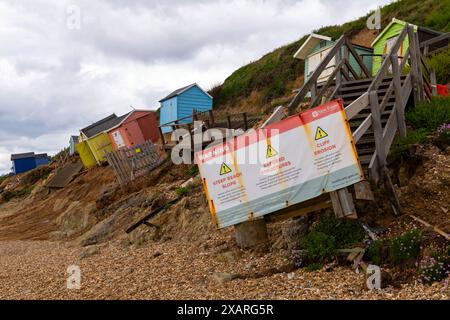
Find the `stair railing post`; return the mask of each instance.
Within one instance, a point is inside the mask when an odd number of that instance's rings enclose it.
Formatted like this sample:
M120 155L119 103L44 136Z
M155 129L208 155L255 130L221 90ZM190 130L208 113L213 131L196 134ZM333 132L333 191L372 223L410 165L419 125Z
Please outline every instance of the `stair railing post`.
M430 77L432 93L433 96L437 96L438 95L437 90L437 81L435 69L431 69L430 73Z
M419 93L420 101L425 101L424 83L423 76L421 58L420 44L418 35L417 31L415 34L414 32L415 43L415 47L417 60L418 72L419 82L418 80L419 88Z
M407 28L408 28L409 49L410 55L409 53L411 64L411 76L413 91L414 100L414 104L417 105L420 101L419 91L418 78L419 77L418 72L417 58L416 51L414 47L415 40L414 31L414 27L408 24Z
M406 127L404 111L405 103L404 105L402 90L401 82L400 73L398 62L398 54L393 54L390 59L391 59L393 78L395 97L395 106L394 106L396 114L400 137L406 137Z
M335 58L335 63L336 67L340 66L340 62L342 61L342 47L337 50ZM342 79L342 70L341 68L337 71L336 76L336 87L341 87Z
M386 164L386 156L384 147L383 134L383 129L381 123L381 118L378 99L378 95L377 91L371 91L369 94L369 98L371 114L372 118L372 126L374 134L376 149L375 151L377 156L380 172L381 173Z
M343 45L342 48L342 60L344 60L350 63L350 57L349 50L347 46L348 45ZM344 64L341 70L347 74L349 77L350 75L350 73L348 69ZM339 62L341 61L336 61L336 65L339 65Z

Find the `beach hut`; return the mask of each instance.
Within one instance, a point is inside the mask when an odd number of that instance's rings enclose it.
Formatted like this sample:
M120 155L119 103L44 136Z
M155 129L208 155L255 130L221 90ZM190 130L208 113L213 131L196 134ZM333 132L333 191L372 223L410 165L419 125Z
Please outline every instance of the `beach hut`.
M213 98L197 84L195 83L188 86L177 89L159 101L160 103L160 125L161 125L187 117L192 116L194 110L199 112L211 110L213 105ZM173 130L169 127L162 127L163 134ZM193 120L189 118L180 120L180 123L188 123Z
M77 136L71 136L69 142L69 154L70 156L74 155L77 151L75 145L79 143L79 137Z
M335 42L329 37L312 33L294 55L294 58L305 61L304 76L304 81L306 82L319 65L331 50ZM354 44L353 45L356 51L363 61L368 70L372 70L372 57L373 49ZM326 82L335 69L336 63L334 57L329 63L318 79L318 83ZM363 72L361 68L354 57L350 54L349 58L349 62L358 75L363 76Z
M376 75L382 65L384 58L389 52L392 47L395 43L402 30L406 27L407 22L394 18L382 31L372 43L372 46L374 50L372 74ZM418 34L419 41L420 43L438 36L443 33L426 28L411 24L410 25L414 27L414 31ZM409 37L407 36L399 49L398 54L400 62L409 46ZM445 40L435 44L429 49L433 51L437 48L444 46L448 44L448 40Z
M43 154L35 154L35 157L36 167L45 166L43 165L48 165L50 163L50 159L48 155L45 153L41 153Z
M138 144L141 144L149 140L155 143L159 140L159 133L156 115L154 111L144 110L133 110L133 111L125 115L120 123L119 123L114 127L108 130L108 134L112 143L114 149L118 149L124 147L131 147Z
M27 152L29 153L11 154L12 167L13 173L16 174L23 173L34 169L40 166L47 165L49 162L49 158L46 153L40 154L36 154L33 152Z
M128 114L118 117L114 114L111 115L96 122L80 130L81 143L77 144L76 149L79 153L84 165L89 168L96 164L101 164L107 161L105 155L105 151L109 152L113 150L113 147L107 131L112 128L118 125Z

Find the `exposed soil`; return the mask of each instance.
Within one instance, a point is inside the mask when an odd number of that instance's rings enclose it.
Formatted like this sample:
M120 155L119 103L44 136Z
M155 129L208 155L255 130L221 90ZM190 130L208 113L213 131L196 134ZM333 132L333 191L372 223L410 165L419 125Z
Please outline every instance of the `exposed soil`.
M149 221L151 225L142 225L129 235L123 231L145 214L177 196L175 190L190 177L189 166L175 166L168 162L149 175L137 180L125 188L116 186L112 171L105 167L93 169L82 173L64 189L49 192L43 185L45 179L38 182L30 196L0 203L0 298L35 299L290 299L449 299L449 291L444 281L430 286L420 284L413 275L389 271L395 280L379 292L365 290L365 277L346 266L326 266L323 270L309 273L302 269L296 270L290 265L288 245L284 244L285 229L290 221L269 225L269 234L274 247L269 254L237 250L232 229L215 230L199 181L193 183L187 196ZM377 214L378 210L359 211L363 219L375 215L371 220L390 229L393 234L402 232L413 226L408 214L413 214L449 232L448 215L450 192L448 187L450 159L447 152L430 145L418 151L424 162L413 170L412 175L402 179L404 185L399 187L404 216L396 219L390 211ZM66 289L67 267L74 264L80 266L82 274L81 290Z

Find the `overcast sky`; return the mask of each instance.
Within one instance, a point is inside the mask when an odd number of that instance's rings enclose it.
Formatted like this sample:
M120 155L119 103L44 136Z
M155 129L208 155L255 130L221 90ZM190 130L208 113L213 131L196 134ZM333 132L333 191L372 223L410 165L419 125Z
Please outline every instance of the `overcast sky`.
M177 88L195 82L207 89L221 82L239 67L259 58L275 48L291 42L322 26L342 23L361 16L390 0L275 0L271 1L161 0L88 0L84 1L44 0L0 0L0 174L10 171L10 154L29 151L55 153L68 145L70 135L78 133L79 129L113 112L119 115L129 111L130 107L156 109L160 98Z

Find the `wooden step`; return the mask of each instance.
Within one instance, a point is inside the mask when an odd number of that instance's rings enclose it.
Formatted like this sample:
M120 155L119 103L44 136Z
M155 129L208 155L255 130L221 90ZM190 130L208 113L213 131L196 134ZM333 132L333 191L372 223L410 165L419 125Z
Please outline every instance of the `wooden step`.
M366 167L370 164L371 159L373 155L374 154L369 154L371 155L364 155L359 157L359 160L361 164L361 166Z
M346 81L343 82L343 86L347 87L348 86L356 86L367 83L370 84L371 84L374 78L366 78L362 79ZM384 78L382 83L390 82L392 79L392 77L388 77ZM401 79L402 80L406 79L406 76L402 74Z
M343 99L344 106L346 107L356 100L356 98L352 99L346 98L348 99ZM389 97L388 104L396 102L395 101L395 96L394 94ZM384 97L385 96L379 96L379 98L378 102L381 103L383 101Z
M344 93L352 92L356 91L357 92L361 92L363 93L368 91L369 86L368 84L364 84L362 85L348 86L344 86L339 90L341 94ZM390 83L388 82L383 82L379 87L378 89L386 89L389 87ZM404 83L404 80L401 80L401 84L403 87Z
M366 92L367 91L359 91L357 92L344 94L339 96L345 101L350 99L348 98L352 98L356 99L357 98ZM387 92L388 91L386 87L385 89L383 89L377 90L379 98L381 95L382 99ZM392 92L392 95L394 95L394 92Z
M370 113L370 108L366 108L368 109L363 109L360 113L355 116L350 120L349 121L350 123L354 121L355 120L364 120ZM386 109L381 115L381 117L389 117L391 113L392 109L393 108L388 109L388 105L387 104Z
M350 121L349 125L352 130L353 131L361 125L364 120L364 118L363 118L358 121ZM382 117L381 122L384 129L384 126L387 122L388 121L388 117Z
M357 148L359 148L359 146L369 144L373 144L375 143L375 139L373 135L369 136L363 137L356 143Z
M370 155L371 157L375 151L375 145L371 146L373 147L359 148L357 148L358 157L364 157L362 156Z

